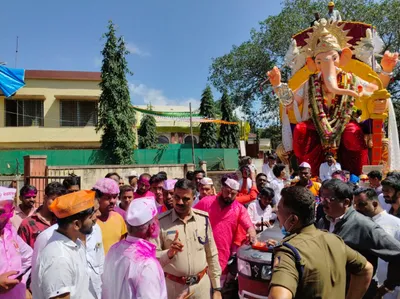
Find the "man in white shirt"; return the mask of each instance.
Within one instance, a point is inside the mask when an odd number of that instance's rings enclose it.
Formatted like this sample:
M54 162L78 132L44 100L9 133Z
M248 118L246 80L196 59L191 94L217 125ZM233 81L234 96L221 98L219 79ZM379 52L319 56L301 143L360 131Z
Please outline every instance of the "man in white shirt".
M319 170L319 175L321 182L323 182L332 178L332 174L336 171L341 170L341 164L337 163L333 156L332 152L327 152L325 155L326 162L322 163Z
M98 216L98 203L95 199L95 192L84 190L62 196L55 199L49 208L57 216L58 228L53 234L45 248L40 253L35 269L35 273L32 273L32 284L33 298L38 299L60 298L79 299L90 299L95 298L89 290L89 277L87 269L86 252L84 243L79 239L83 234L87 235L91 233Z
M391 207L388 213L397 217L400 218L400 180L398 179L394 176L392 176L385 178L382 182L382 192L385 202L391 205Z
M381 183L382 179L382 174L380 171L376 170L373 170L368 173L368 177L369 185L376 191L378 195L382 194L382 187Z
M384 196L382 192L379 196L378 194L378 199L380 204L384 211L389 212L391 208L391 204L387 203L386 202L384 198Z
M270 188L267 187L259 190L259 195L257 200L250 203L247 210L250 216L251 221L255 226L257 231L260 232L267 228L271 226L271 222L276 220L276 215L272 213L272 208L271 204L275 195L274 191Z
M273 169L273 171L275 178L271 181L270 186L274 191L275 195L273 203L273 207L274 206L278 204L280 199L281 199L281 192L284 187L285 187L285 183L284 179L286 178L286 168L284 164L276 164Z
M386 232L400 242L400 219L394 216L387 213L381 206L378 199L378 196L375 190L371 188L360 188L354 192L354 204L357 211L372 219L376 223L383 228ZM387 277L387 269L388 263L379 258L377 268L376 275L373 279L377 280L379 285L383 284ZM396 299L400 292L398 291L400 290L397 286L393 293L389 293L383 296L384 299Z
M339 11L334 9L335 5L333 1L332 1L328 3L328 13L326 17L328 21L337 22L342 21L342 19Z
M271 154L269 155L268 155L267 159L264 159L264 163L262 167L262 173L264 173L267 177L269 184L275 177L272 170L275 164L276 164L277 158L275 154Z
M156 246L147 240L158 237L160 230L157 215L157 210L154 199L150 198L140 198L131 202L126 215L126 220L128 228L128 234L127 238L113 245L108 252L105 263L103 277L103 299L113 299L117 298L126 299L133 299L137 298L146 299L167 299L167 292L164 274L161 266L156 257Z
M104 262L105 257L101 230L100 226L96 223L93 227L92 233L86 236L83 235L79 238L84 241L86 240L86 251L87 269L89 274L90 282L90 286L89 290L96 299L101 299L101 286L102 288L101 276L103 272ZM38 258L39 253L44 249L56 230L58 229L58 224L54 224L39 235L35 242L32 261L32 265L33 273L35 268Z

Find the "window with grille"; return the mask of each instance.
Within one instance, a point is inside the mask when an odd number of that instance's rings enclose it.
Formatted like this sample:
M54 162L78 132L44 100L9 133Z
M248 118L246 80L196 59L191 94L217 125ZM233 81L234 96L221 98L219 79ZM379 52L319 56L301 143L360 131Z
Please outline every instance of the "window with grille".
M8 127L36 126L44 126L43 100L25 100L5 99L5 126Z
M73 126L80 127L89 126L93 126L97 125L98 116L97 113L97 109L98 101L86 101L66 100L62 100L60 105L61 109L61 113L60 126Z

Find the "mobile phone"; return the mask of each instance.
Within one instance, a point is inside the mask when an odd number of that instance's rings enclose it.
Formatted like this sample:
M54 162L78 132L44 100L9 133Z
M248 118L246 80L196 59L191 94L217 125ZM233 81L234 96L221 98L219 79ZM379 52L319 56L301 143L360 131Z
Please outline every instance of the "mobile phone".
M19 274L18 275L16 278L18 280L22 280L22 278L31 268L31 266L29 267L23 272L22 272Z

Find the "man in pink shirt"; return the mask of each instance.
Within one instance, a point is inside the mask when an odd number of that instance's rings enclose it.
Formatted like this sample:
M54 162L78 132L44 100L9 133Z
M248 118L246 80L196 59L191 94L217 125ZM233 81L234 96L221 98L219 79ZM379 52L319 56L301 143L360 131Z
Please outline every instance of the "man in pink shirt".
M137 185L137 189L135 193L134 194L134 199L146 197L155 197L154 193L150 191L150 178L146 175L148 174L142 174L139 178Z
M36 187L31 185L25 185L21 188L20 193L20 199L21 203L17 206L15 208L13 217L11 218L11 222L15 228L17 230L18 230L20 225L24 219L33 215L35 211L35 206L34 206L36 201L37 191Z
M15 299L20 299L31 298L30 292L26 290L26 280L19 275L26 273L31 267L32 250L18 235L16 230L9 220L10 220L13 214L14 210L13 202L16 191L16 189L0 187L0 299L6 299L10 298Z
M234 241L239 225L241 225L248 234L250 242L256 242L256 232L253 224L245 207L235 200L239 190L239 183L228 176L224 176L221 180L222 186L221 193L215 196L209 196L202 199L194 208L208 212L211 225L216 244L218 251L219 261L222 271L222 275L227 274L227 264L230 256L237 250L237 246L234 245Z
M125 240L122 240L112 246L106 257L102 279L104 287L103 288L102 298L107 299L122 298L126 299L141 298L167 299L167 289L163 270L159 262L156 257L156 246L148 240L159 236L160 229L157 214L157 208L153 199L145 198L141 198L132 202L127 211L126 218L129 234Z

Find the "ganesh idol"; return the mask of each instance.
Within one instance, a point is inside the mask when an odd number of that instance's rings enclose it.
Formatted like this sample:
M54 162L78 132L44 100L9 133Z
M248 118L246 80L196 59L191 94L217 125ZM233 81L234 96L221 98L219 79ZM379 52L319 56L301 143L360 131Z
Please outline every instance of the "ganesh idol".
M320 164L324 162L326 153L333 153L344 168L354 174L360 175L364 165L382 164L382 144L389 137L391 145L389 155L392 160L385 163L391 163L391 168L398 168L399 150L396 122L389 93L385 89L389 83L398 60L398 53L385 52L383 56L376 53L383 48L383 43L371 25L353 22L329 22L323 18L312 27L294 36L284 63L292 69L292 75L287 83L281 83L281 71L275 66L267 75L276 95L280 101L282 125L282 146L285 153L295 155L299 163L308 162L311 166L314 175L318 175ZM389 113L389 136L384 132L383 122ZM381 57L380 67L375 61L376 55Z

